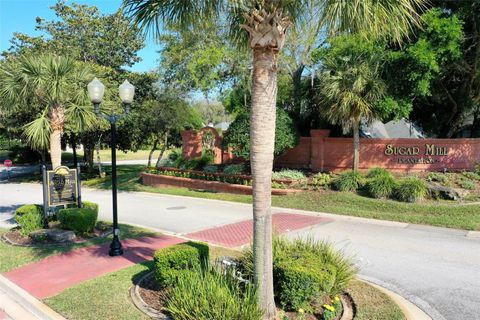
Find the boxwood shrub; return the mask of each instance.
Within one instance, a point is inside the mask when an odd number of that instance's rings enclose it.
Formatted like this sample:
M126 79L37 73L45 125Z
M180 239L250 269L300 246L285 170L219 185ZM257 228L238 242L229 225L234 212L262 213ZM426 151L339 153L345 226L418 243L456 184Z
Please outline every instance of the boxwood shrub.
M415 176L411 176L404 179L399 182L396 187L394 191L394 196L397 200L405 202L415 202L420 199L425 197L427 193L427 188L425 184L422 180Z
M191 269L200 267L203 263L208 261L209 257L209 248L207 244L195 242L188 242L169 247L163 248L156 251L154 257L154 267L155 277L158 283L162 287L167 287L172 286L181 274Z
M61 228L69 230L73 230L76 234L80 235L84 235L89 233L93 231L95 227L97 221L98 215L98 205L96 210L88 207L80 208L71 208L63 209L59 210L58 215L58 219L60 223Z
M20 229L20 233L25 236L29 235L33 231L43 228L43 210L42 206L34 204L25 205L20 207L16 210L14 214L14 218L21 228Z
M369 196L376 198L387 198L391 196L396 186L396 181L391 173L385 170L386 171L379 171L374 175L368 175L372 177L366 181L365 189Z

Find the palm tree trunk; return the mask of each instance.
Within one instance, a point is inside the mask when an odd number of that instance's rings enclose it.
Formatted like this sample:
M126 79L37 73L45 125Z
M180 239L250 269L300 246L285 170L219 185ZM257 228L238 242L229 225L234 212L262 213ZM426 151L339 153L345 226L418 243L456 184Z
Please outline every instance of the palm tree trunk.
M359 166L359 158L360 148L359 129L359 123L357 122L356 121L353 125L353 141L354 153L353 170L356 171L358 170Z
M52 131L50 135L50 153L52 165L53 169L61 165L62 150L61 149L61 137L63 133L65 116L63 106L59 104L56 104L49 108L49 113L48 113Z
M277 54L272 48L255 48L253 54L252 102L250 135L251 145L250 156L253 181L253 208L254 230L254 279L258 289L260 305L264 311L266 319L274 319L276 310L273 295L272 246L271 185L272 174L275 130L277 82L277 73L276 66Z

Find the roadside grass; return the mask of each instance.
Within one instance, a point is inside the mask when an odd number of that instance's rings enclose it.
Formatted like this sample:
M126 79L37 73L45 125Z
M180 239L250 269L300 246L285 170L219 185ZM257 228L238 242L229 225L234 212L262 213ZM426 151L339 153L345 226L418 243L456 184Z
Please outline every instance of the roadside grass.
M358 281L353 281L348 288L347 291L353 299L356 309L355 320L369 320L373 319L378 320L404 320L405 318L402 311L398 305L394 302L384 293L364 282Z
M456 202L444 201L426 201L418 203L403 203L392 200L374 199L349 192L328 191L306 192L285 196L272 196L272 206L280 207L369 218L403 222L469 230L480 230L480 205L475 204L465 205L460 205ZM139 177L145 166L138 165L118 166L118 185L120 190L149 192L181 196L186 196L246 203L251 203L251 196L220 193L185 189L186 188L157 188L142 185ZM96 178L84 181L83 186L105 189L111 189L111 177L107 174L107 178ZM111 167L106 167L108 174Z
M76 244L43 246L41 247L29 247L13 246L0 241L0 272L6 272L33 262L38 261L51 255L67 252L73 249L111 242L111 235L103 238L90 240L85 242ZM137 238L156 234L148 230L128 225L122 224L120 226L122 239L131 238ZM0 234L6 233L7 229L0 229Z

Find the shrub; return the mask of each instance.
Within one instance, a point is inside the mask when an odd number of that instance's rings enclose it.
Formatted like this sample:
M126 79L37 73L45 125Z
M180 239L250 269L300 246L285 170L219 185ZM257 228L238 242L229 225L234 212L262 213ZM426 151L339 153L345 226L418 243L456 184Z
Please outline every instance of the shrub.
M279 180L283 179L290 180L301 180L306 178L305 174L301 171L297 170L286 169L282 169L281 171L272 173L272 179L277 179Z
M470 190L474 190L476 186L474 182L470 180L461 180L459 183L460 186L464 189Z
M94 211L98 214L99 209L99 205L96 203L95 203L88 201L82 201L82 204L83 208L87 208L92 210Z
M331 179L332 181L330 174L326 173L317 173L311 177L311 184L315 190L321 189L323 187L328 187L331 183Z
M14 216L16 221L21 227L20 232L22 235L26 236L33 231L43 228L43 208L39 205L32 204L28 205L25 205L18 208L15 212Z
M336 190L343 191L355 191L357 190L364 185L364 178L360 172L356 171L346 171L341 174L334 180L333 184Z
M480 163L477 163L475 166L475 173L479 175L480 175Z
M386 169L376 167L378 168L373 168L369 170L367 174L367 178L374 178L378 176L381 176L389 174L389 173Z
M185 170L200 170L204 168L206 166L213 163L214 161L214 156L209 153L205 153L200 157L189 159L184 159L181 157L179 158L175 161L176 167Z
M442 184L444 184L447 182L448 178L447 176L441 173L435 172L430 172L427 176L427 181L434 182L438 182Z
M61 209L58 214L58 219L60 223L61 228L69 230L73 230L76 234L80 235L84 235L89 233L93 231L95 227L97 221L98 215L98 206L96 206L97 210L88 207L80 208L73 208Z
M224 136L223 143L225 149L231 148L234 155L239 158L248 159L250 158L250 115L247 113L240 113L230 125ZM277 107L276 114L276 127L275 134L274 155L279 155L288 149L295 147L298 141L299 135L294 122L287 112Z
M239 281L228 274L224 275L218 271L214 270L204 271L198 269L184 272L178 279L166 298L166 309L173 320L221 320L225 319L240 320L262 320L263 313L257 302L256 292L253 285L245 285L245 289Z
M472 180L480 180L480 174L478 174L474 172L465 171L461 173L463 174L462 175L466 178Z
M417 177L413 176L412 177L408 177L400 181L397 185L394 191L394 196L397 200L405 202L415 202L419 199L424 197L427 193L427 188L424 182Z
M245 169L243 164L232 164L224 167L223 172L223 173L231 175L238 175L243 173L244 169Z
M213 165L208 165L203 168L203 172L208 173L217 173L218 171L218 167Z
M156 251L154 257L154 268L156 280L160 286L165 287L172 286L175 282L179 275L190 269L198 267L204 262L208 261L209 255L209 250L208 245L202 243L192 242L185 243L161 249Z
M325 295L332 296L344 291L351 280L355 277L357 270L352 260L345 257L343 253L335 249L331 243L323 241L318 241L311 239L304 240L300 239L290 241L284 238L275 238L273 245L273 266L275 289L275 295L284 308L288 310L297 310L301 308L312 312L312 301ZM247 249L239 259L239 270L247 277L253 277L253 250Z
M168 158L164 159L161 159L159 165L159 167L175 167L175 162Z
M370 197L377 198L386 198L392 195L396 185L396 181L392 174L385 170L386 171L378 172L371 178L366 182L365 188Z
M178 159L181 158L182 158L182 149L180 148L174 148L176 149L172 149L168 155L168 159L174 162Z

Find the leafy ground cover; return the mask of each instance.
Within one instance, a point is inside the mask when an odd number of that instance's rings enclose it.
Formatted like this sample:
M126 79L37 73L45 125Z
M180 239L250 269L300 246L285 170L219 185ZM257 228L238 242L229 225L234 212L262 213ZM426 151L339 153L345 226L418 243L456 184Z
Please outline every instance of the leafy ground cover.
M137 309L129 299L128 290L138 278L150 271L153 267L152 260L144 263L129 267L80 284L66 290L56 296L46 299L45 303L68 318L73 320L80 319L84 320L109 319L141 320L150 319ZM363 282L355 281L348 287L347 292L355 299L357 314L355 319L362 320L376 319L381 320L395 320L405 319L399 307L384 294L371 286ZM238 256L241 252L210 246L210 253L212 260L222 256Z
M5 272L42 259L49 256L66 252L76 248L84 247L109 242L111 241L111 237L107 237L103 238L99 238L76 244L39 246L35 247L25 247L13 246L0 241L0 272ZM144 229L127 225L120 225L122 239L131 238L135 238L152 235L155 233ZM6 229L0 229L0 234L1 234L7 231Z
M456 202L444 201L425 201L418 203L403 203L391 200L367 198L351 192L325 191L318 192L303 192L298 194L285 196L274 196L272 202L274 206L281 207L354 216L437 226L470 230L480 230L480 205L475 204L465 205L460 205ZM208 192L192 190L181 188L157 188L142 185L138 176L146 168L140 165L118 166L119 190L151 192L182 196L186 196L246 203L251 203L251 196ZM111 189L111 179L108 174L106 178L95 178L84 181L85 186L104 189ZM107 167L107 172L111 169Z

